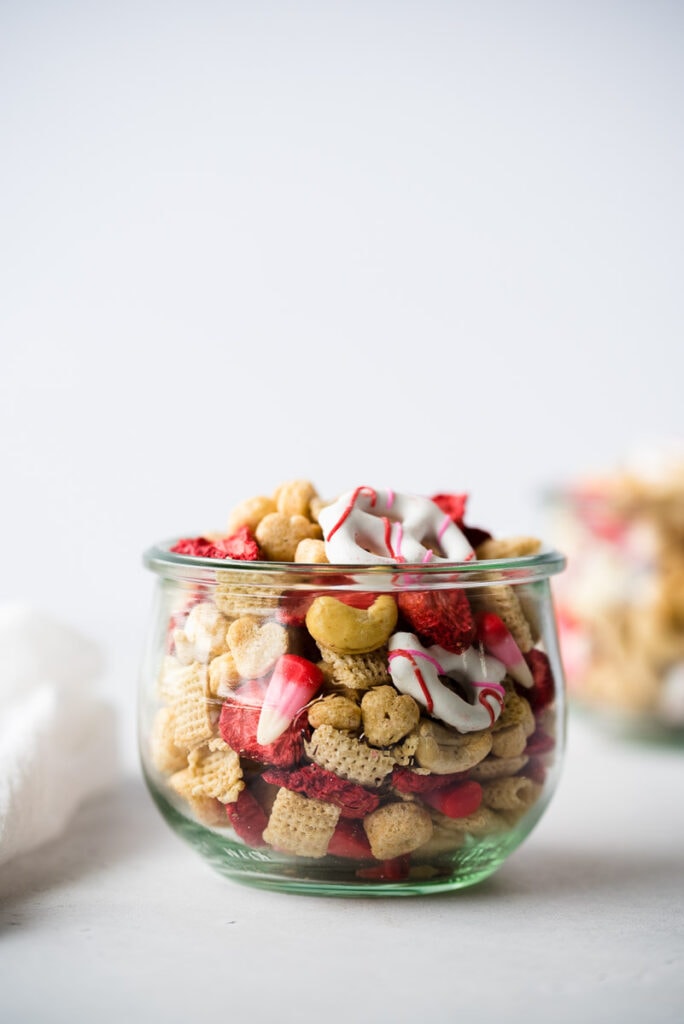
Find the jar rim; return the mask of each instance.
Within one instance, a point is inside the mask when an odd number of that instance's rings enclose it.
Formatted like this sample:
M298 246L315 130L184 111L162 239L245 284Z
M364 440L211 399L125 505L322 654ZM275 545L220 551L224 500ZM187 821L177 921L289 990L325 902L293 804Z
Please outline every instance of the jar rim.
M164 578L192 582L212 582L220 572L219 579L225 580L225 572L239 572L243 582L246 574L254 575L254 584L258 585L260 574L265 574L271 583L275 574L287 580L288 587L295 588L299 583L304 587L315 577L316 586L339 585L340 574L353 579L357 586L367 584L377 590L384 582L391 581L392 586L409 586L413 589L444 585L473 586L494 582L508 582L517 584L542 580L563 571L566 565L565 555L552 548L544 548L537 554L517 557L454 562L376 564L302 563L263 561L222 560L181 554L170 550L179 538L175 538L149 547L143 553L143 565Z

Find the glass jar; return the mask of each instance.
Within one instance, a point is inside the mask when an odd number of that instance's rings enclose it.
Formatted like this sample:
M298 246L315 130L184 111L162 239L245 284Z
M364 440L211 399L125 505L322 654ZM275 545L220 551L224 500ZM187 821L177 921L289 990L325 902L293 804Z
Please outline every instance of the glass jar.
M141 681L139 716L142 765L149 790L167 823L226 877L265 888L336 895L398 895L448 891L473 884L495 871L538 822L557 784L564 742L564 688L549 581L565 564L557 551L497 561L372 567L221 561L172 553L168 543L146 551L144 563L157 574L156 597Z
M559 582L556 594L561 649L572 703L610 731L627 738L684 741L684 463L679 476L656 481L623 472L548 495L549 533L568 555L568 571Z

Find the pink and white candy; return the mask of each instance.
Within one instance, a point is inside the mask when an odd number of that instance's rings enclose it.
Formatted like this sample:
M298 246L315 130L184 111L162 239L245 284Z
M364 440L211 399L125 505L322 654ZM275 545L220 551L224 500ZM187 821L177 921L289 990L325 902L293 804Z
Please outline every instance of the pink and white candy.
M479 613L476 617L477 635L483 646L487 651L505 665L508 673L516 682L527 688L531 688L534 684L532 673L512 635L501 619L494 613L486 611Z
M505 698L505 690L501 683L506 673L506 666L495 658L485 655L472 646L460 654L454 654L437 645L425 648L413 633L397 632L389 640L389 670L395 687L401 692L410 695L433 716L463 733L489 728L497 721L503 709ZM463 683L474 699L475 703L470 703L444 684L440 678L444 676Z
M401 494L390 490L377 490L365 485L343 495L320 512L319 521L323 530L327 557L332 564L383 564L469 561L474 557L474 551L457 525L436 504L426 497ZM435 553L435 548L444 552L443 556Z
M268 684L258 723L256 739L259 744L264 746L272 743L285 732L297 716L319 690L323 682L323 674L315 664L297 655L285 654L278 659Z

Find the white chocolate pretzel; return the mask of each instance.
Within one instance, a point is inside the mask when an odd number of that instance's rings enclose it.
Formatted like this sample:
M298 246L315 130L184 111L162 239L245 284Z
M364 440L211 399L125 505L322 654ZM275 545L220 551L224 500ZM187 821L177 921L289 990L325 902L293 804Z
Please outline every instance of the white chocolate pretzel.
M401 692L410 695L433 716L463 733L490 728L501 715L506 692L501 684L507 669L498 659L484 655L473 646L460 654L452 653L437 645L425 648L413 633L398 632L391 637L389 643L389 670L395 687ZM442 675L463 683L476 700L470 704L441 681Z
M458 526L430 499L418 496L399 494L391 490L376 490L370 487L362 486L343 495L320 512L319 521L324 533L326 555L331 563L346 564L382 564L468 561L474 557L473 550ZM436 554L435 550L444 551L444 556Z

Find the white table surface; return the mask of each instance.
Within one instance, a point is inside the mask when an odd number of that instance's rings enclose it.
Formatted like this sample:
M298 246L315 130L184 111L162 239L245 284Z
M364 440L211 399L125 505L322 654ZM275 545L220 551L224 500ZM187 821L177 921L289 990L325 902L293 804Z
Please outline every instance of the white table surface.
M454 894L405 899L355 900L295 896L254 890L220 878L169 830L149 799L133 767L116 790L84 805L62 838L0 868L0 1021L13 1022L135 1021L150 1019L167 1024L205 1020L359 1022L546 1021L675 1022L684 1018L684 749L635 746L603 737L589 724L571 717L565 773L553 804L533 834L495 876L478 886Z

